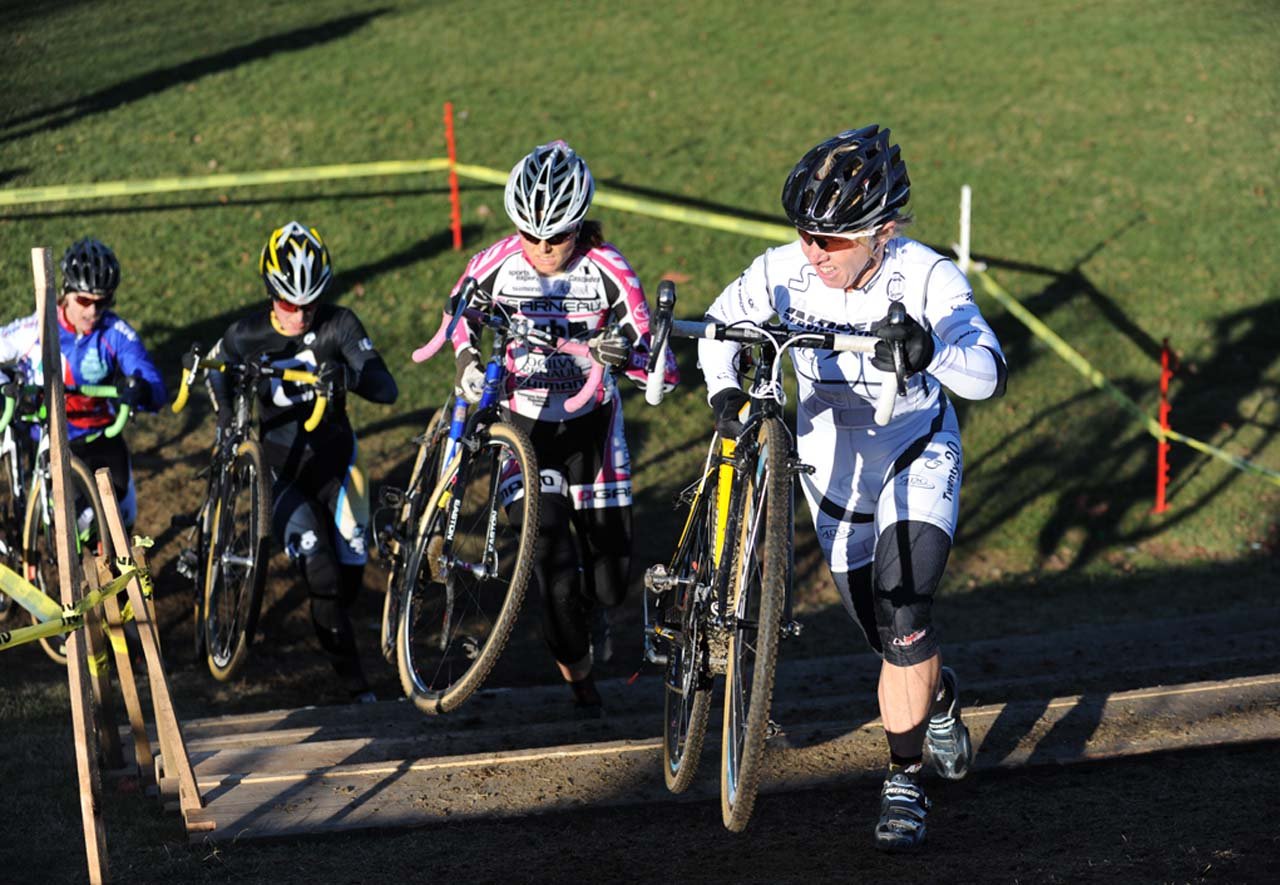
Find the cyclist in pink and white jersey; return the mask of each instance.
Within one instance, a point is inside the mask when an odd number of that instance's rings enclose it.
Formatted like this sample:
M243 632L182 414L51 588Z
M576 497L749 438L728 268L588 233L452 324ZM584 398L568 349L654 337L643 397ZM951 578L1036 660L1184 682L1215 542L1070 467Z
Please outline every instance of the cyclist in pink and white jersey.
M541 530L536 544L534 570L542 596L544 636L579 709L590 716L602 707L592 676L593 653L607 659L607 626L602 608L621 604L629 582L632 531L630 458L625 438L619 393L611 372L593 400L576 413L567 410L565 401L581 390L591 367L590 359L562 354L534 354L513 343L506 354L508 371L503 404L513 423L529 433L541 472ZM505 209L518 230L472 257L454 292L468 276L476 280L480 299L491 299L509 312L562 336L588 337L596 359L643 385L649 338L649 311L639 279L618 248L603 241L600 223L585 220L595 189L587 163L560 139L537 147L513 167L505 191ZM471 401L479 401L485 374L473 342L477 331L460 323L454 335L458 390ZM674 386L679 374L671 357L665 367L667 386Z

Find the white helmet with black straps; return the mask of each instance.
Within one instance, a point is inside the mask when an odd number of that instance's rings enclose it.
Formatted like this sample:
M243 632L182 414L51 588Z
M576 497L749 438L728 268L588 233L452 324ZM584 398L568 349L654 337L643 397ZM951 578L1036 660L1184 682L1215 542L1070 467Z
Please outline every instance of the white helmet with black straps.
M581 224L590 206L594 192L594 182L586 163L564 140L557 140L537 147L512 168L505 190L505 208L513 223L522 231L534 237L545 239L574 228Z

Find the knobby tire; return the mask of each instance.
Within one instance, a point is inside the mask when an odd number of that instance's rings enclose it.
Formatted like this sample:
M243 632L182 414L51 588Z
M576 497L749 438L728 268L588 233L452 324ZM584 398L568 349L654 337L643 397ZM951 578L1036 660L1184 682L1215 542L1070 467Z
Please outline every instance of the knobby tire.
M33 488L28 496L23 535L23 553L24 569L27 579L60 605L61 599L57 568L56 543L51 533L52 525L44 523L43 514L47 490ZM71 456L68 461L72 493L74 500L72 522L77 531L76 554L83 557L81 534L85 535L84 540L96 542L91 552L100 553L110 559L112 555L112 546L106 528L105 512L91 470L77 457ZM53 661L64 665L67 660L65 648L66 634L39 639L40 646ZM79 515L86 507L92 510L92 523L82 531L78 526ZM31 616L32 624L38 622ZM49 491L53 488L50 480Z
M735 622L729 636L721 762L721 803L724 825L731 831L740 832L747 826L756 800L762 770L785 595L790 523L790 478L787 471L788 437L779 419L767 418L759 427L755 440L757 451L754 469L742 485L740 540L734 562L733 610Z
M459 453L435 487L423 511L401 589L399 620L396 632L397 666L404 692L422 712L434 715L453 711L478 689L495 665L511 633L532 574L533 550L539 527L538 468L532 445L523 430L497 421L479 433L480 447L474 452ZM489 559L484 538L488 514L493 507L498 514L497 577L483 580L465 568L439 564L443 554L464 562ZM524 494L507 508L498 502L498 471L509 472L509 460L518 464L524 480ZM450 503L456 494L463 502L451 551L442 549Z
M239 446L210 517L210 542L205 567L205 587L203 605L206 659L211 674L219 681L228 681L235 677L243 665L256 628L267 570L271 500L264 455L259 443L249 440Z

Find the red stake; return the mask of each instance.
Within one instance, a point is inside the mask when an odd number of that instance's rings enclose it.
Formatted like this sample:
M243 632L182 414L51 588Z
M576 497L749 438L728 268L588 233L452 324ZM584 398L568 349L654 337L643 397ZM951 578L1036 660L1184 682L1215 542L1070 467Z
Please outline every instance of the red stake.
M453 236L453 247L455 251L461 250L463 245L458 180L455 167L457 161L453 117L453 108L451 102L444 102L444 120L449 166L449 179L451 210L451 228Z
M1168 400L1169 383L1173 373L1171 366L1171 356L1167 338L1162 341L1160 387L1159 422L1161 429L1166 431L1170 429L1169 416L1171 409ZM1166 494L1169 472L1168 458L1169 444L1166 438L1161 438L1157 444L1157 469L1155 503L1153 509L1153 513L1163 513L1167 510Z

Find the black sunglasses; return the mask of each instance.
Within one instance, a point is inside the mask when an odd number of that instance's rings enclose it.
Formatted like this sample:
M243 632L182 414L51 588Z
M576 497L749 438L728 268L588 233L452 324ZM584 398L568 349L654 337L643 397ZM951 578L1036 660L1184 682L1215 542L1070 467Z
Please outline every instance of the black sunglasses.
M578 228L574 228L547 238L538 238L520 229L520 235L527 241L532 244L539 244L544 243L553 246L558 246L575 237L578 232Z

